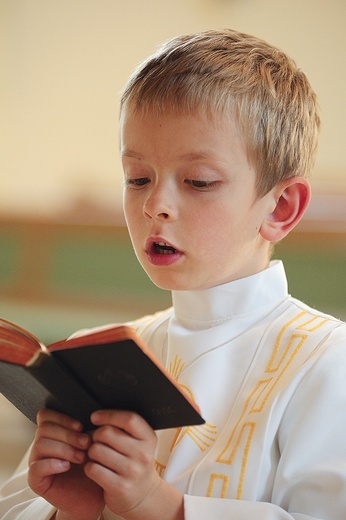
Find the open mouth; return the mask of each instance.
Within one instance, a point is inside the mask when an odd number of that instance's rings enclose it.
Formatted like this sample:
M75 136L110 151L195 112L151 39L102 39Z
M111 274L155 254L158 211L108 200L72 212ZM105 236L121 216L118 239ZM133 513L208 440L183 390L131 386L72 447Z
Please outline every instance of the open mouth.
M161 254L166 255L173 254L177 253L177 250L165 242L161 242L163 241L159 242L154 242L152 246L153 247L153 251L157 254Z
M167 242L159 237L153 237L148 239L145 248L148 261L154 266L163 267L167 267L175 264L181 261L184 256L183 252L177 249L171 244Z

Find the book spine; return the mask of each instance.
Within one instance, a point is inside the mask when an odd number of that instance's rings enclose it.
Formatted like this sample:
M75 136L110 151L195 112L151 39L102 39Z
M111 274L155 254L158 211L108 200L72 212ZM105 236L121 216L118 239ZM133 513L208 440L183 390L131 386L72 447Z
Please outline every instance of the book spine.
M96 401L64 366L56 359L49 355L45 357L44 361L40 364L26 368L35 378L48 392L50 396L45 403L45 407L54 409L81 421L86 429L90 429L92 426L90 422L90 416L92 412L101 408L100 404Z

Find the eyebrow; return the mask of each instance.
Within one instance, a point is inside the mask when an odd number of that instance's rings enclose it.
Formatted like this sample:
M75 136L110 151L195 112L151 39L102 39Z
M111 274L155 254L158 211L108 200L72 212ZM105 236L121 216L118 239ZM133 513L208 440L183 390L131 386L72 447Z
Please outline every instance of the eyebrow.
M133 158L141 160L145 157L141 154L132 150L124 148L126 149L122 150L121 151L121 155L125 156L126 157Z
M183 160L189 162L196 162L202 160L209 159L213 159L215 158L213 153L212 152L208 153L200 152L188 152L190 153L182 154L178 159ZM145 157L141 154L140 153L130 149L124 149L121 153L123 156L140 160L144 159Z
M192 152L190 153L184 154L179 157L181 159L190 162L194 162L207 159L214 159L215 157L213 153L212 152L208 153L202 152Z

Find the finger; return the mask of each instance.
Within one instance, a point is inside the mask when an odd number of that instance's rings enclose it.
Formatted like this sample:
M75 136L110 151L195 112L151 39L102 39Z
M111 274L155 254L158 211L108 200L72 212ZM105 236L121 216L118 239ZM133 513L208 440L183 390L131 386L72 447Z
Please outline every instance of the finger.
M155 436L154 432L147 422L139 415L133 412L120 410L100 410L91 414L91 421L95 426L108 425L114 426L126 432L133 437L139 440L145 439L149 436Z
M56 458L62 460L68 461L72 463L80 464L84 462L86 458L86 451L74 447L68 444L52 439L42 437L35 441L32 449L29 462L31 463L37 461L45 459Z
M156 436L154 442L148 441L140 441L132 437L125 432L110 426L105 426L97 429L93 435L93 441L88 451L89 458L99 462L119 473L123 474L128 472L128 464L134 464L134 468L138 465L146 467L153 465L156 444Z
M132 449L136 443L141 442L139 441L123 430L115 426L106 425L98 427L92 434L92 444L101 443L110 447L118 451L123 454L127 454L132 451Z
M72 417L50 409L41 409L37 415L37 425L39 426L45 422L50 422L54 423L59 424L63 427L69 429L73 431L83 431L83 426L81 422L72 418Z
M117 450L103 443L96 442L92 444L88 451L88 458L92 461L97 463L110 469L116 473L121 474L127 474L131 473L131 469L137 467L136 458L132 458L133 453L127 454L120 450Z
M120 477L117 473L105 466L92 461L86 463L84 467L84 471L86 476L97 484L101 487L106 491L111 490L113 486L116 487L118 493L120 492L119 485L122 481L122 477Z
M52 478L56 475L66 472L70 469L70 463L67 461L56 459L44 459L46 460L32 462L29 467L28 477L28 481L29 485L37 494L41 495L45 493L49 488L52 482Z
M41 479L48 476L52 475L59 474L66 472L70 469L71 465L68 461L57 459L52 458L50 459L46 459L42 461L36 461L30 464L29 468L29 472L32 478Z
M54 422L45 421L40 423L35 436L36 440L43 438L55 440L65 443L80 449L87 449L91 442L91 438L88 434L77 431L71 430Z

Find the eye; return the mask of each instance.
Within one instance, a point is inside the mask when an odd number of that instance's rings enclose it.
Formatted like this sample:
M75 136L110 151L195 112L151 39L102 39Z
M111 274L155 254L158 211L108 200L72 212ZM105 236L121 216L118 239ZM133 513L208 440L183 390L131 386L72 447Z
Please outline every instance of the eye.
M218 183L218 181L195 180L193 179L186 179L185 182L186 183L192 186L192 187L203 191L204 190L215 187Z
M148 183L150 182L150 179L147 177L141 177L137 178L130 178L125 180L125 185L128 187L132 188L139 189L143 187Z

